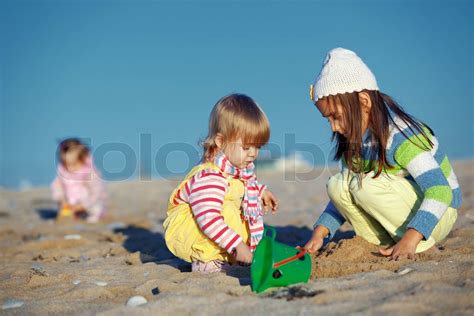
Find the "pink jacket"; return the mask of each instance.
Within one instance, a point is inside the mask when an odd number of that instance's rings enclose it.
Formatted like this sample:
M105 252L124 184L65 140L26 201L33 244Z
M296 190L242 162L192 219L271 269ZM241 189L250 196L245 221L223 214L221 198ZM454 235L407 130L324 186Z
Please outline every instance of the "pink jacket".
M78 204L82 204L91 214L91 216L98 218L102 217L105 211L106 192L105 188L105 184L101 177L100 173L93 164L91 157L88 157L80 170L73 172L68 171L62 164L59 164L57 170L57 175L51 185L52 195L53 199L58 202L62 200L71 205Z

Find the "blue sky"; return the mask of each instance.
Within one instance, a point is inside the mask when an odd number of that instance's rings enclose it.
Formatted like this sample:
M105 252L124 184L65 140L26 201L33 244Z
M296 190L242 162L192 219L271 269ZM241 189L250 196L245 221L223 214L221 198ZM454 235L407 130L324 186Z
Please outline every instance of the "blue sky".
M197 161L198 140L206 136L209 111L220 97L233 91L251 95L264 109L270 119L272 130L271 142L288 154L296 148L285 139L294 138L295 143L316 144L325 155L316 159L317 164L330 162L330 128L308 100L308 88L319 71L327 51L335 46L355 50L375 73L380 89L400 102L407 111L426 122L437 132L443 150L453 159L474 157L473 128L473 5L471 1L307 1L167 1L0 1L0 185L15 188L21 184L46 185L53 179L55 170L55 151L58 140L72 136L86 138L94 151L101 151L99 165L112 180L135 177L140 168L154 171L153 176L167 176L165 171L182 173Z

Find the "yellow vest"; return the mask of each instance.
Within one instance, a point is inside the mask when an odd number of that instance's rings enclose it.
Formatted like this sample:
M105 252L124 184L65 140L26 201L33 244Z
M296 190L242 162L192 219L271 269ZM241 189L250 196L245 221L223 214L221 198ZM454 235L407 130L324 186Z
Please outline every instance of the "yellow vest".
M206 169L210 169L222 172L214 163L204 163L193 168L179 185L175 188L170 197L168 203L167 217L163 224L165 232L165 241L170 251L178 257L189 262L196 260L207 262L213 260L232 261L233 259L229 256L225 250L221 248L204 234L200 229L195 220L189 203L183 203L175 204L174 201L179 190L184 189L184 185L195 175L201 171ZM224 218L224 222L234 231L241 236L245 243L248 241L249 233L247 221L244 221L241 216L241 206L244 193L244 185L242 181L229 176L226 178L229 185L225 194L221 213Z

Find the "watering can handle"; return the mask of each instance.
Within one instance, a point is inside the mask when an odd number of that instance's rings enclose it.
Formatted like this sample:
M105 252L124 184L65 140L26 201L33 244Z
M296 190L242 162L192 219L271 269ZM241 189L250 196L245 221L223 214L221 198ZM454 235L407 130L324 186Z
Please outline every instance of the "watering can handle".
M271 239L274 240L275 240L276 236L276 231L273 227L269 226L265 226L264 236L268 236L269 231L271 234Z
M306 254L306 250L302 250L302 251L294 256L283 260L279 262L273 264L273 268L277 268L288 263L298 259L305 255Z

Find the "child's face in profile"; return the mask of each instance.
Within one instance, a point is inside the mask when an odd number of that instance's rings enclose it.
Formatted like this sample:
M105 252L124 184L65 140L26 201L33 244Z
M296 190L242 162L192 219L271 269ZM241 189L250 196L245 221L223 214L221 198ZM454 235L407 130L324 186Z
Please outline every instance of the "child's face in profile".
M346 124L344 118L344 112L341 105L338 101L336 104L329 98L324 98L316 101L316 106L324 118L327 118L331 126L332 131L343 135L347 137L347 131Z
M244 145L241 139L237 139L239 140L233 142L229 142L223 149L224 154L225 154L231 163L235 166L239 168L244 168L246 167L257 158L259 151L260 147L251 145Z
M63 154L62 156L64 165L67 170L72 172L77 171L82 167L84 163L80 158L80 150L69 150L69 151Z
M345 115L344 107L337 98L330 98L326 97L317 101L315 105L321 113L323 117L327 118L331 126L332 131L339 134L344 135L347 139L350 131L350 127L347 122ZM368 127L370 116L370 110L372 105L369 94L362 92L358 94L359 103L361 111L361 123L360 121L362 133L364 133Z

